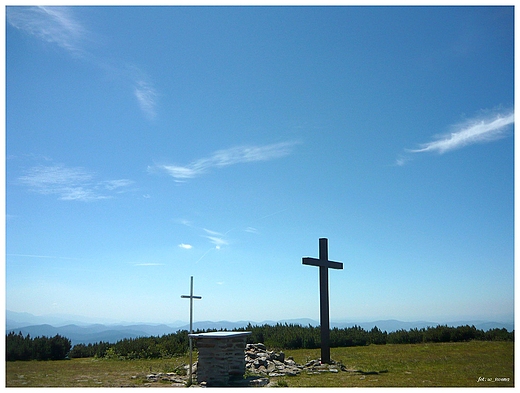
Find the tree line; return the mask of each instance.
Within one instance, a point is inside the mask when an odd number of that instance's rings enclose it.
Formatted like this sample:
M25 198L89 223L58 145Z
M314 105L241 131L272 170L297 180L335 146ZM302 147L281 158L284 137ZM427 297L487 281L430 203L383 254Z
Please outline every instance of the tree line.
M66 358L71 349L71 341L67 338L57 335L53 337L41 337L31 338L29 334L24 337L21 332L18 334L11 332L6 335L6 361L23 360L61 360Z
M161 336L143 337L123 339L114 343L102 342L91 344L76 344L71 350L71 343L69 339L57 335L51 338L41 337L31 338L28 334L25 338L21 332L16 335L13 331L6 336L6 360L58 360L67 358L82 358L91 357L117 359L169 358L186 354L189 346L188 331L182 330L177 332ZM504 328L500 329L496 328L485 332L469 325L454 327L441 325L434 327L397 331L388 333L376 327L366 330L358 326L330 329L330 347L345 347L370 345L457 342L474 340L487 341L514 341L514 332L509 332ZM275 349L311 349L320 348L320 327L285 324L271 325L250 325L232 331L252 331L247 339L248 343L264 343L267 347ZM194 333L204 333L206 330L198 330Z
M124 339L117 341L114 345L107 342L101 342L93 344L76 344L71 351L69 355L70 358L75 358L94 357L126 360L125 359L169 358L186 354L189 347L188 334L188 330L182 330L177 332L161 336L141 337Z
M485 341L514 341L514 332L509 332L504 328L495 328L485 332L469 325L454 327L450 327L446 325L440 325L419 329L415 328L408 331L403 329L393 332L382 331L376 326L370 330L366 330L358 326L343 328L334 328L330 330L330 347L339 347L362 346L372 344L380 345L389 344L437 343L444 342L458 342L474 340ZM252 331L252 335L248 337L248 342L262 342L270 348L285 349L296 349L305 348L309 349L320 348L320 327L284 324L255 326L249 324L246 328L237 330Z

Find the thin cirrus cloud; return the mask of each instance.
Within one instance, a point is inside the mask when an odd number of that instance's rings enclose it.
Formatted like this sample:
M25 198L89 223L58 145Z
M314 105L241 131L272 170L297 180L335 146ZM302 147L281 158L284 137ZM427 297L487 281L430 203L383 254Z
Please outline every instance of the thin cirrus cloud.
M70 8L62 7L41 7L7 7L6 14L8 23L14 27L37 37L47 42L53 43L74 54L83 54L82 43L88 33L84 26L75 19Z
M156 102L157 92L150 83L143 80L135 80L134 94L142 111L146 114L148 118L152 119L156 117Z
M214 244L216 249L220 249L221 247L229 244L227 241L220 237L214 236L206 236L207 240L208 238L212 244Z
M291 153L296 142L282 142L273 144L260 146L240 146L216 151L209 156L194 161L187 165L177 165L169 164L157 165L147 168L151 171L157 170L165 172L178 181L182 181L200 176L215 168L221 168L237 164L271 160L280 158L288 155Z
M211 243L214 244L216 249L220 249L221 247L230 244L223 238L225 237L227 233L225 234L204 228L203 229L207 235L203 237L205 237L210 240Z
M454 131L435 140L430 142L421 144L419 149L407 149L406 151L410 153L417 153L434 152L440 154L465 147L472 144L492 142L507 136L510 126L514 124L514 113L506 113L483 119L472 119L464 123L453 126ZM400 155L395 162L399 166L404 166L412 157Z
M100 185L108 190L119 192L126 189L126 188L134 183L132 180L124 179L120 179L116 180L110 180L102 181L98 184Z
M229 229L224 233L212 230L202 227L198 227L194 225L191 221L185 219L181 219L177 221L183 225L196 230L200 232L204 232L199 236L201 236L209 240L209 241L213 246L210 248L196 261L197 263L205 257L207 253L214 249L219 251L222 247L231 245L228 236L228 234L234 229ZM252 222L260 221L281 213L288 209L281 209L264 215L257 219ZM260 233L258 229L252 226L248 226L243 230L248 233L255 234ZM182 243L178 246L186 249L191 249L192 247L190 244Z
M134 95L137 100L142 112L150 119L154 119L157 115L156 110L158 93L154 87L152 82L147 74L146 74L138 67L134 65L126 65L125 70L128 77L132 82Z
M442 154L448 151L458 149L473 144L493 141L501 138L505 136L508 126L514 123L514 113L504 115L499 115L492 119L476 120L472 120L464 124L456 126L456 131L438 140L422 144L420 149L408 150L413 153L430 152L435 152Z
M93 52L86 49L86 42L93 42L96 35L83 26L76 18L71 7L43 7L7 7L7 22L12 26L44 41L57 45L71 54L84 60L103 70L123 76L133 88L133 94L143 114L150 119L156 118L157 91L144 72L135 66L130 67L130 71L126 65L112 66L113 62L109 59L97 57ZM103 40L102 36L97 39Z
M34 192L45 195L57 195L59 200L68 200L81 201L85 202L112 198L114 193L119 193L128 191L128 187L135 183L127 179L108 180L98 181L93 174L80 167L69 168L62 165L41 166L41 165L33 167L26 171L24 175L19 177L18 181Z
M209 240L209 241L213 246L203 253L203 255L196 261L197 263L201 260L207 255L209 251L214 250L212 249L220 250L222 246L226 246L230 243L224 239L227 233L223 234L219 232L207 229L194 226L190 221L183 219L178 221L181 224L198 230L204 232L201 236ZM191 244L187 243L179 243L178 247L186 250L190 250L194 248Z

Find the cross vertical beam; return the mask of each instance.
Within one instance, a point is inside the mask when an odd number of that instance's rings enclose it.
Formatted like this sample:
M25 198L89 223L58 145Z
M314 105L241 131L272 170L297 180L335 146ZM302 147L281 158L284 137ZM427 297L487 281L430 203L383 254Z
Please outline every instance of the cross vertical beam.
M320 322L321 344L321 362L323 363L330 364L330 335L329 302L328 277L328 268L339 269L343 269L343 264L339 262L328 261L328 238L319 238L319 259L306 257L302 258L302 264L306 265L319 266L320 295Z
M321 352L322 350L321 358L323 363L330 364L330 328L329 305L328 267L324 266L319 266L320 288L320 314ZM328 254L327 239L319 239L319 259L323 261L328 261Z
M202 297L200 296L194 296L193 293L193 276L191 276L190 293L190 295L181 295L181 298L189 298L190 300L190 332L188 333L192 334L193 332L192 326L193 322L193 299L202 299ZM193 338L189 337L189 360L190 358L189 365L189 383L191 386L192 382L192 363L193 365L192 356L193 348L192 339Z

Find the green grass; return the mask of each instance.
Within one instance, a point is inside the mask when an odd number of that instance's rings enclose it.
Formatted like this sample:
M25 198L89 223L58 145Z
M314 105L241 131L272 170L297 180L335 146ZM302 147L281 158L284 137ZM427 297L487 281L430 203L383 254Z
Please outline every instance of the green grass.
M187 356L169 359L135 360L115 360L88 358L57 361L26 361L6 362L6 387L137 387L146 386L151 383L146 379L146 375L152 373L159 373L174 372L177 367L188 364L189 360ZM150 385L164 386L164 383L158 382Z
M396 345L372 345L364 347L331 348L331 358L342 363L349 369L368 371L389 371L375 375L365 375L347 372L308 375L304 371L300 376L288 377L270 378L273 386L304 387L411 387L491 387L514 386L514 342L487 342L474 341L466 343L455 343ZM74 359L66 361L52 361L6 362L6 387L71 387L168 386L159 382L150 384L146 379L146 375L152 372L172 372L180 365L188 363L188 356L170 359L146 360L130 360L126 361L99 359ZM286 356L292 356L297 363L302 364L311 359L320 358L320 350L286 350ZM495 378L509 378L509 381L496 381Z
M362 375L354 373L343 372L336 374L308 375L304 373L296 378L286 378L289 387L309 386L316 387L366 386L379 387L471 387L475 386L484 387L514 386L514 342L489 342L474 341L465 343L413 344L402 344L372 345L363 347L331 348L331 358L342 363L349 369L367 371L389 371L376 375ZM286 356L293 356L296 362L301 364L310 359L320 358L320 350L308 350L286 351ZM495 378L509 378L508 382L495 380ZM479 382L479 377L486 379Z

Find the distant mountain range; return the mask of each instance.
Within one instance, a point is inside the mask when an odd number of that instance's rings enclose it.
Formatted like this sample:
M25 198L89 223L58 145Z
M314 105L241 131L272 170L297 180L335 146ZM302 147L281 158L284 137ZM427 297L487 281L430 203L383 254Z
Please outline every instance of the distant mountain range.
M182 321L176 321L171 324L151 324L141 323L137 324L113 323L101 324L87 323L84 318L67 316L37 316L27 313L19 313L6 310L6 333L12 332L21 332L24 336L28 334L32 337L43 336L52 337L58 334L71 340L72 344L106 342L114 343L125 338L131 338L157 336L174 333L180 330L189 330L189 324ZM349 322L331 322L331 327L343 328L357 326L369 330L376 326L383 331L391 332L403 329L408 330L415 328L419 329L439 325L439 323L423 321L409 322L394 320L378 320L380 321L355 323ZM251 321L239 321L235 322L225 321L201 321L193 323L193 329L218 330L223 329L228 330L245 327L250 323L254 325L274 325L278 323L284 323L306 326L318 326L320 322L310 319L289 319L291 320L257 322ZM450 323L442 323L449 326L474 325L477 329L485 331L495 328L505 328L509 331L514 330L514 323L508 323L477 321L459 321Z

